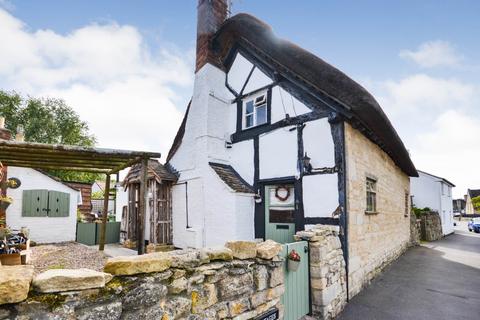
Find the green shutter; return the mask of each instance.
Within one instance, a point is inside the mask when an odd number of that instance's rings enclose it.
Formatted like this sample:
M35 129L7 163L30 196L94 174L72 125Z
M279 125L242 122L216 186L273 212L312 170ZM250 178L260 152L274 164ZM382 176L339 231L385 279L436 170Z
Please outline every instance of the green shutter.
M70 194L56 191L49 191L48 196L49 209L48 214L49 217L65 217L69 216Z
M22 217L43 217L47 216L48 202L48 190L24 190L22 196Z

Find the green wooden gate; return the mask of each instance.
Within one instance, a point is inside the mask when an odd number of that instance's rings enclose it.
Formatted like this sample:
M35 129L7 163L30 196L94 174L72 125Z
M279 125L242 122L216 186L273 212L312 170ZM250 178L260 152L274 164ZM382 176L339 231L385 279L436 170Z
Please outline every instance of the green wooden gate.
M309 313L310 306L309 285L309 262L308 243L305 241L301 241L297 242L284 244L281 254L285 261L284 265L285 279L285 292L282 298L282 302L285 311L284 320L297 320ZM296 272L288 269L288 255L294 249L301 257L300 265Z

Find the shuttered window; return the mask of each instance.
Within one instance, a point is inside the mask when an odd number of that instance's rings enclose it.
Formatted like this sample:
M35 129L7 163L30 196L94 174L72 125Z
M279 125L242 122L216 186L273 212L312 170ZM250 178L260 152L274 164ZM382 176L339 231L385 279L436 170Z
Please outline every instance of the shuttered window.
M48 213L48 190L24 190L22 200L22 216L27 217L46 217Z
M56 191L40 190L23 190L22 209L22 216L27 217L65 217L69 216L70 198L70 194Z

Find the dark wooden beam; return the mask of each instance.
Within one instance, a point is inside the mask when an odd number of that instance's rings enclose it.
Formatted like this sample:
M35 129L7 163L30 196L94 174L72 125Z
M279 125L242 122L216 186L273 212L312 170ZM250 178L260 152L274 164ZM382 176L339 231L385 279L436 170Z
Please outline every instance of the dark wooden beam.
M106 173L110 172L110 169L93 168L85 167L74 167L66 166L50 165L34 164L22 162L8 161L4 161L4 164L11 166L23 167L37 169L63 170L76 171L84 172L103 173L107 174Z
M267 132L283 127L296 125L315 120L328 117L328 113L324 111L314 111L294 117L286 118L278 121L272 124L267 124L258 126L245 130L234 133L231 137L233 143L242 142L240 141L248 140L263 133Z
M137 233L138 231L137 239L137 245L138 255L141 255L145 253L145 231L144 233L145 227L146 209L146 204L148 200L147 190L148 174L148 158L144 158L142 161L142 167L140 187L139 207L139 211L137 223Z
M112 169L111 174L117 173L122 170L126 168L130 167L139 162L143 159L140 158L136 158L132 160L131 160L116 167Z
M304 220L304 224L315 224L334 225L339 225L339 219L335 218L327 217L305 217Z

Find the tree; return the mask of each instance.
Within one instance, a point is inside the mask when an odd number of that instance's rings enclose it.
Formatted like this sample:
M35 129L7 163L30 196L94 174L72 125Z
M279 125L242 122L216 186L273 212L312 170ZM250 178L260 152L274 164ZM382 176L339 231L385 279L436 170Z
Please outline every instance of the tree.
M96 142L94 135L90 134L87 123L81 120L78 114L61 99L48 98L44 99L33 98L31 97L25 98L14 92L5 92L0 90L0 115L6 117L6 127L15 135L19 126L23 127L25 137L25 141L54 144L61 144L83 146L94 146ZM91 182L97 179L99 175L95 174L57 170L49 170L48 172L64 180L74 181Z
M478 197L474 197L471 199L473 207L475 212L480 211L480 196L476 196Z

